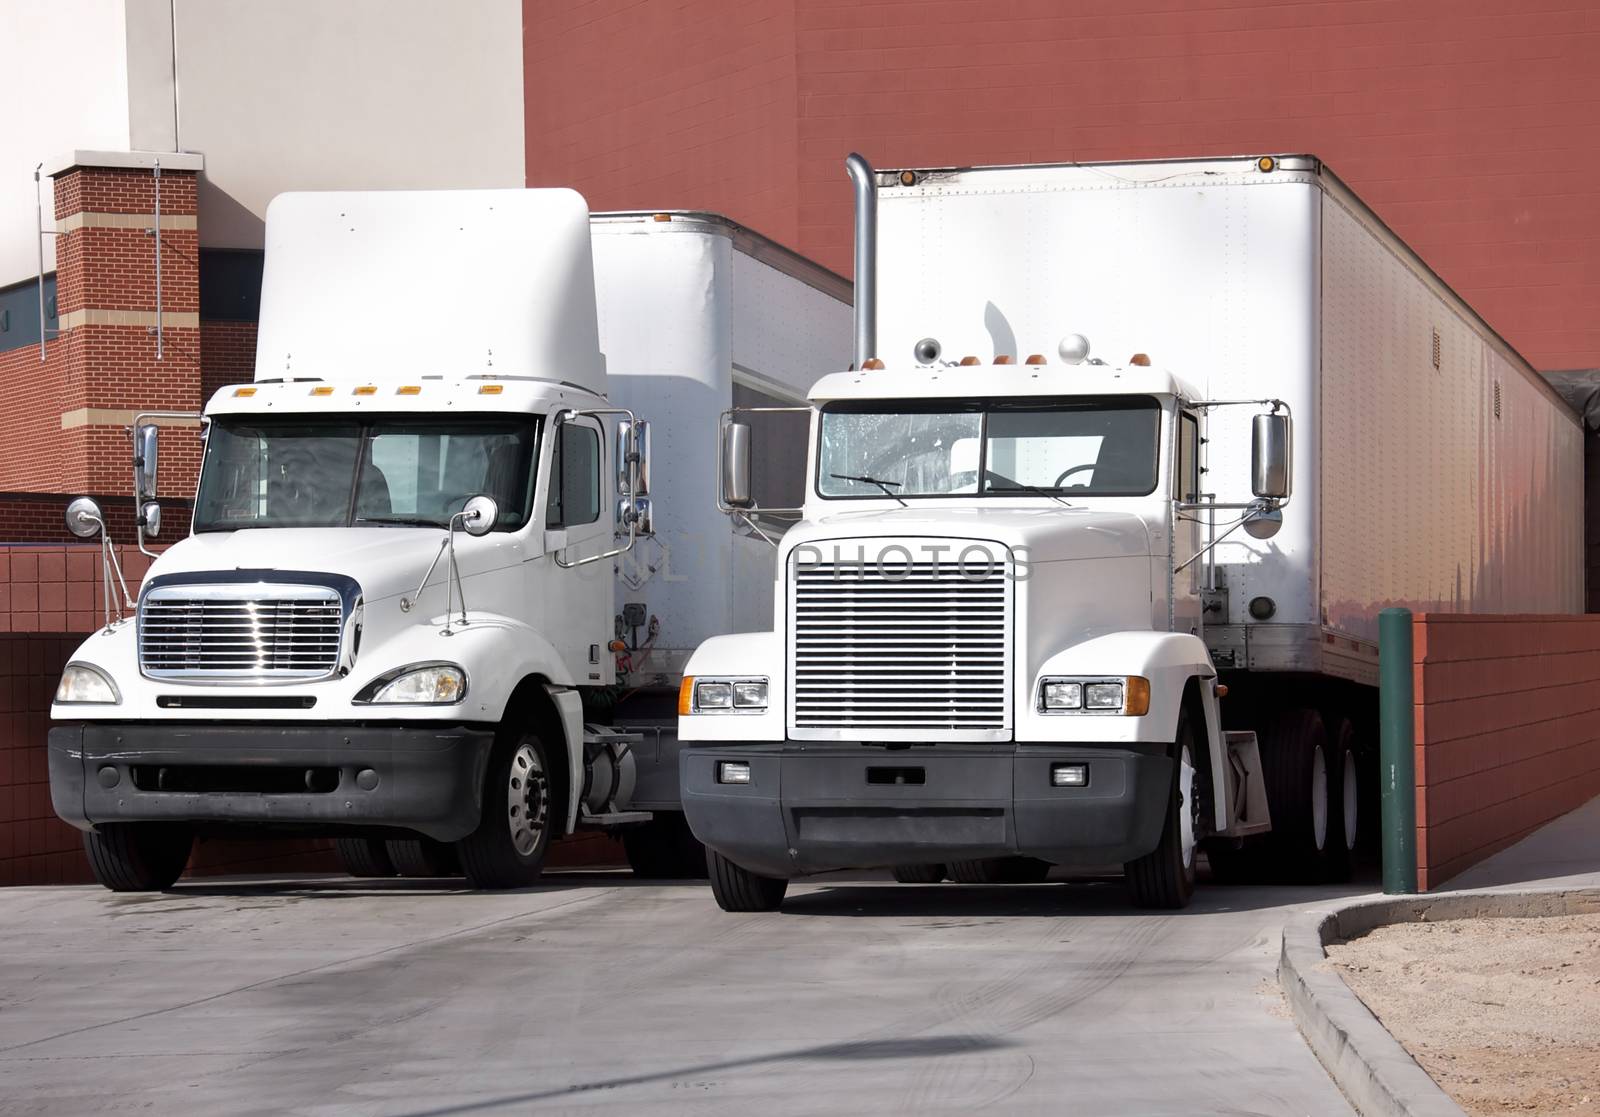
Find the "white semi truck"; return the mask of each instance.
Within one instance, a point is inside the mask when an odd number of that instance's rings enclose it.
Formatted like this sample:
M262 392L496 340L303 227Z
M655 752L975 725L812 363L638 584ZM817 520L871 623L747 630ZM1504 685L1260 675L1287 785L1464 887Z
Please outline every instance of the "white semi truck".
M113 890L163 889L183 871L197 834L334 836L348 869L362 875L463 873L478 887L520 886L539 875L551 838L589 827L621 833L635 867L652 875L704 873L704 859L678 814L672 699L689 648L770 611L771 550L733 532L712 501L717 413L735 403L783 403L849 352L849 282L726 220L706 213L590 215L582 197L568 190L286 193L269 207L255 380L217 390L201 416L141 415L133 423L141 547L159 530L155 464L161 423L198 425L204 443L190 534L157 556L133 603L105 545L107 600L126 605L76 651L56 694L48 758L55 811L82 831L96 877ZM75 533L104 538L101 510L81 499L67 513ZM194 430L167 429L165 456L188 450Z
M772 630L711 638L691 658L680 698L683 803L694 833L707 845L715 898L728 910L773 910L791 878L829 870L891 866L902 881L1040 880L1051 866L1122 866L1138 904L1174 908L1189 902L1200 849L1215 873L1322 879L1346 875L1373 789L1378 612L1386 606L1469 612L1568 613L1582 610L1582 448L1579 421L1533 370L1316 158L1294 156L1116 164L874 170L856 155L856 363L812 387L810 458L801 520L780 543ZM737 412L723 419L723 507L738 518L760 505L746 486L747 424Z

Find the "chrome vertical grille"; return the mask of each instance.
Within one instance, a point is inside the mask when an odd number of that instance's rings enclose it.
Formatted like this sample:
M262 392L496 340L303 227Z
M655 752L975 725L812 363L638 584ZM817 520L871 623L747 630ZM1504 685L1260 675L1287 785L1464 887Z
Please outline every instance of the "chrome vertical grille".
M138 619L141 671L148 677L246 681L257 678L281 681L320 678L334 673L339 663L345 618L341 596L333 589L319 586L252 584L248 585L170 585L150 590L141 601Z
M791 563L790 628L790 723L795 729L881 734L887 739L918 739L974 731L988 732L1009 727L1011 581L1003 547L964 541L935 540L932 552L927 545L891 544L881 558Z

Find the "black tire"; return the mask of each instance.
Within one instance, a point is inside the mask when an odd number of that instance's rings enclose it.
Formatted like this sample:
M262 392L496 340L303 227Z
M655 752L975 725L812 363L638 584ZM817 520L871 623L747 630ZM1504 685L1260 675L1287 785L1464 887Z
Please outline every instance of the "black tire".
M1323 856L1323 880L1343 884L1351 879L1356 859L1356 848L1361 836L1359 831L1363 810L1354 725L1348 718L1340 718L1326 723L1332 727L1327 758L1329 787L1328 835Z
M949 879L957 883L966 884L989 884L1001 882L1001 859L997 858L953 861L947 865Z
M1159 842L1151 852L1124 865L1125 872L1134 903L1141 908L1174 910L1188 906L1194 893L1197 843L1202 812L1195 767L1199 757L1186 708L1180 714L1173 751L1174 762L1168 796L1167 810ZM1186 822L1188 827L1187 842L1184 832Z
M417 839L390 840L385 843L387 855L399 876L410 878L437 878L461 875L460 861L451 845L432 839Z
M907 864L893 866L892 871L894 880L901 883L916 884L930 884L942 882L947 874L945 864Z
M535 883L541 874L553 829L561 823L556 810L559 800L551 784L546 749L538 736L530 732L498 739L487 767L480 822L475 831L455 844L461 867L470 885L480 889L520 888Z
M1290 708L1270 720L1261 736L1261 756L1272 827L1264 842L1268 873L1273 880L1290 883L1319 883L1327 877L1327 851L1330 844L1330 788L1327 729L1319 712L1308 708Z
M714 850L708 849L706 855L707 869L713 895L721 909L728 912L771 912L779 909L785 896L788 882L784 879L769 878L755 874L737 865Z
M171 887L186 868L193 846L193 832L188 826L162 823L126 823L106 825L83 835L84 847L95 878L104 887L115 892L138 892L161 891Z
M386 878L396 876L396 870L383 840L372 838L340 838L335 841L336 853L345 872L354 877Z
M705 848L694 836L683 814L679 812L658 812L651 821L623 832L622 839L628 862L635 876L648 879L675 880L703 880L707 878L707 861Z

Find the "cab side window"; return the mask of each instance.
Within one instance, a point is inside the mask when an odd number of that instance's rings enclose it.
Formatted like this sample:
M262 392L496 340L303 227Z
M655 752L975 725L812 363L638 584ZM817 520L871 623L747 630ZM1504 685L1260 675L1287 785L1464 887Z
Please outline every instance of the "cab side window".
M556 442L552 458L552 469L547 526L554 528L592 523L599 519L601 486L600 466L601 456L599 433L594 427L572 423L558 425Z
M1200 441L1197 418L1192 414L1183 412L1180 416L1177 477L1178 481L1177 499L1189 502L1198 500L1200 489L1200 474L1199 457Z

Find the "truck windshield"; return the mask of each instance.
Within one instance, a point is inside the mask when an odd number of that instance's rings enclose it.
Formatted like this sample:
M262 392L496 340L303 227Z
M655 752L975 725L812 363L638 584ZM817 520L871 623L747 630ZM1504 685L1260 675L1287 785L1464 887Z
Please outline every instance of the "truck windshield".
M1160 409L1153 396L1059 401L1030 400L939 402L925 406L883 401L848 402L826 406L821 415L817 487L820 495L829 499L975 495L1014 496L1040 492L1070 496L1147 495L1156 488Z
M539 428L533 420L456 418L446 421L408 417L364 416L361 421L247 417L215 418L207 437L193 521L196 532L232 531L247 528L379 525L444 527L473 495L488 494L500 505L495 530L512 530L527 522L531 507Z

